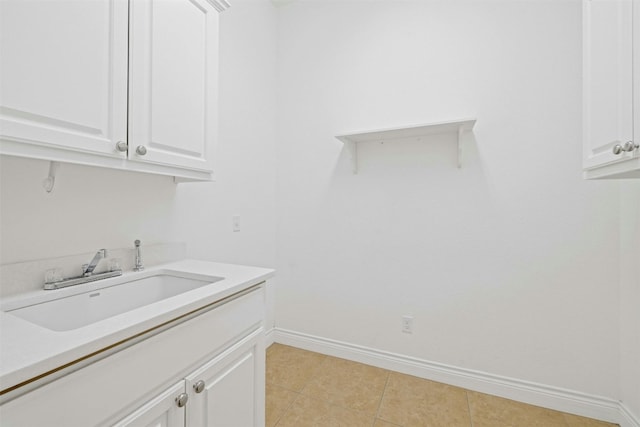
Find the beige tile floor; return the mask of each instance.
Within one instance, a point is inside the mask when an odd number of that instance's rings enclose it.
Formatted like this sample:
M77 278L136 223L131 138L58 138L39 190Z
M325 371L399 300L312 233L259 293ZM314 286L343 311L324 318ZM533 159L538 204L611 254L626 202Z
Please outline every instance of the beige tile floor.
M266 427L419 427L597 427L611 427L616 425L542 408L370 366L279 344L274 344L267 349L266 404Z

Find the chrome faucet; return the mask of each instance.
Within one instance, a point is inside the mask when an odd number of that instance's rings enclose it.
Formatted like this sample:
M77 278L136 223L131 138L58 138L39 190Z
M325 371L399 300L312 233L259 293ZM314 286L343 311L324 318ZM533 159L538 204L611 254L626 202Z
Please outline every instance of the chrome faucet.
M96 281L122 275L122 271L121 269L99 273L94 273L95 268L102 259L107 257L107 249L100 249L94 256L90 263L82 265L82 272L81 276L66 278L67 279L61 278L56 281L52 281L50 282L45 279L44 290L52 290Z
M89 264L84 264L82 270L82 276L87 277L92 275L94 270L98 264L100 260L107 257L107 249L100 249L95 255Z
M143 271L144 267L142 263L142 259L140 245L141 244L140 240L136 240L134 241L135 249L135 265L133 270L136 271Z

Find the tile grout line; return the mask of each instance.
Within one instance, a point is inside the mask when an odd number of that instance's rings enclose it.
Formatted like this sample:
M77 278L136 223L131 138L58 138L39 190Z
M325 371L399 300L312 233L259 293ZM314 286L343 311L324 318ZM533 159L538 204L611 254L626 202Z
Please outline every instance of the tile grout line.
M346 410L359 412L361 411L331 401L303 395L303 392L310 383L322 372L323 366L327 364L327 361L335 357L324 354L304 350L323 356L320 362L307 381L303 383L299 391L295 391L275 383L270 383L291 393L295 396L289 404L278 418L273 427L277 427L291 409L294 404L301 398L309 398L325 402L335 407L341 408ZM373 419L373 427L378 420L399 427L403 426L390 422L383 418L379 418L382 404L389 386L391 374L397 372L385 369L387 376L381 397ZM469 420L469 426L474 427L474 420L473 411L470 404L472 391L459 387L465 391ZM567 426L570 424L567 418L570 414L559 411L554 411L562 414L563 425ZM367 366L372 366L365 363L352 361L359 364ZM520 403L526 406L536 406L534 405L528 405L522 402L515 402ZM619 424L603 424L604 425L619 426ZM488 395L489 396L503 399L498 396ZM547 407L541 409L549 410Z
M373 425L375 425L376 421L379 417L380 407L381 409L382 402L386 393L387 388L391 374L391 371L387 370L387 376L380 401L373 420Z
M292 393L300 394L302 392L286 387L274 382L269 382L268 385L277 387L285 390Z
M323 355L322 361L314 371L314 374L310 376L309 380L302 384L299 391L290 389L289 387L283 386L274 382L268 383L274 386L279 387L289 392L294 394L295 396L289 404L278 418L273 427L277 427L279 424L295 403L295 402L303 396L302 392L314 376L316 371L318 371L322 365L326 362L327 356ZM294 349L297 348L289 346ZM318 352L314 354L319 354Z
M306 395L303 395L303 392L319 371L320 372L327 359L327 355L323 355L322 361L318 365L313 371L313 374L309 378L309 379L302 384L299 391L291 391L297 395L283 412L282 414L278 419L274 427L277 427L282 419L285 417L291 408L296 402L298 400L303 397L308 398Z
M300 392L300 395L310 399L326 403L332 407L340 408L351 412L365 414L364 410L353 408L331 400L327 400L314 396L308 396L302 393L306 388L323 369L323 365L327 364L330 359L336 359L343 360L366 366L372 366L363 363L351 361L344 359L328 355L323 355L324 357L318 368L314 370L314 374L310 377L309 381L305 384ZM372 419L372 426L375 424L382 399L382 396L377 409ZM391 371L385 369L381 369L386 372L387 376L383 390L383 396L389 377Z
M288 412L301 395L300 393L296 393L295 392L296 396L291 402L285 409L282 413L278 418L273 427L277 427L280 422L283 418Z
M465 389L465 394L467 402L468 411L469 415L470 427L473 427L473 420L472 413L470 405L469 394L467 389Z
M303 392L306 388L313 380L322 369L323 366L326 362L328 358L327 355L323 355L323 357L322 362L318 364L318 365L313 371L312 375L310 375L308 379L302 386L299 392L300 395L303 395ZM315 353L318 354L320 353Z

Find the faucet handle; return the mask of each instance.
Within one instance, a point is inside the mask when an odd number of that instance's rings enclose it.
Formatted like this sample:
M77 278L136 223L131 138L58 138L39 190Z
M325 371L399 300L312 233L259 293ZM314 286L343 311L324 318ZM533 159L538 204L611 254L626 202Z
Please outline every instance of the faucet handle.
M141 243L141 241L140 240L136 240L135 239L134 244L136 247L140 247Z

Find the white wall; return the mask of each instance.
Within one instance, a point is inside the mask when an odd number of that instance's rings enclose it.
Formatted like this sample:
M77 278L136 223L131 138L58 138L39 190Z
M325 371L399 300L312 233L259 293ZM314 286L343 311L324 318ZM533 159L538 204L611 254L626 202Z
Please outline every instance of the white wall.
M40 186L49 166L42 161L0 158L0 264L94 251L101 247L127 247L135 237L147 242L186 241L189 257L278 267L278 327L478 370L622 399L636 414L640 413L638 323L639 201L625 196L639 192L636 183L596 182L581 179L580 104L580 2L506 2L295 2L275 11L268 0L237 0L221 17L221 124L217 182L174 185L166 178L62 165L55 192L48 196ZM354 176L335 133L441 120L474 115L479 118L473 137L466 141L465 166L455 169L455 151L448 136L421 142L362 146L359 174ZM415 316L413 335L400 334L400 315L410 313ZM242 232L231 232L231 216L241 215ZM622 275L618 267L622 247Z
M170 177L153 176L66 164L59 165L55 187L52 193L46 193L41 184L49 172L49 162L1 156L0 161L0 260L2 264L91 252L103 248L133 247L133 240L140 239L144 245L175 240L176 234L172 213L176 189Z
M187 255L191 258L274 268L275 264L275 190L276 168L275 160L276 96L276 10L269 0L233 0L232 7L221 15L220 86L220 142L215 183L179 184L175 201L175 217L180 238L187 243ZM275 297L275 280L271 279L266 290L267 306L266 329L271 329L274 323ZM232 219L233 215L240 215L241 232L233 232Z
M275 265L275 196L276 56L276 10L269 0L233 0L232 7L221 15L220 86L220 131L216 183L179 184L175 203L177 226L181 236L187 243L188 255L193 258L270 267ZM241 232L232 232L232 215L240 215Z
M640 309L640 182L627 181L622 184L621 203L621 264L622 270L620 300L621 360L620 367L621 389L621 400L634 415L640 419L640 362Z
M581 179L581 8L580 1L322 2L295 2L280 8L278 26L278 106L277 213L278 327L452 365L614 398L618 398L619 184ZM346 132L469 117L479 118L471 141L466 141L465 165L459 171L455 165L455 150L450 137L360 146L360 174L352 176L346 153L334 135ZM414 334L399 332L402 314L414 314Z
M173 241L187 242L188 257L210 260L267 266L274 265L275 119L275 11L269 0L237 1L221 15L220 43L221 65L220 121L217 181L212 183L187 183L175 185L170 178L62 164L59 168L55 191L47 195L41 185L48 172L48 162L6 157L0 158L0 264L90 252L102 247L111 248L130 247L137 237L145 244ZM231 215L238 213L242 219L242 232L232 233Z

